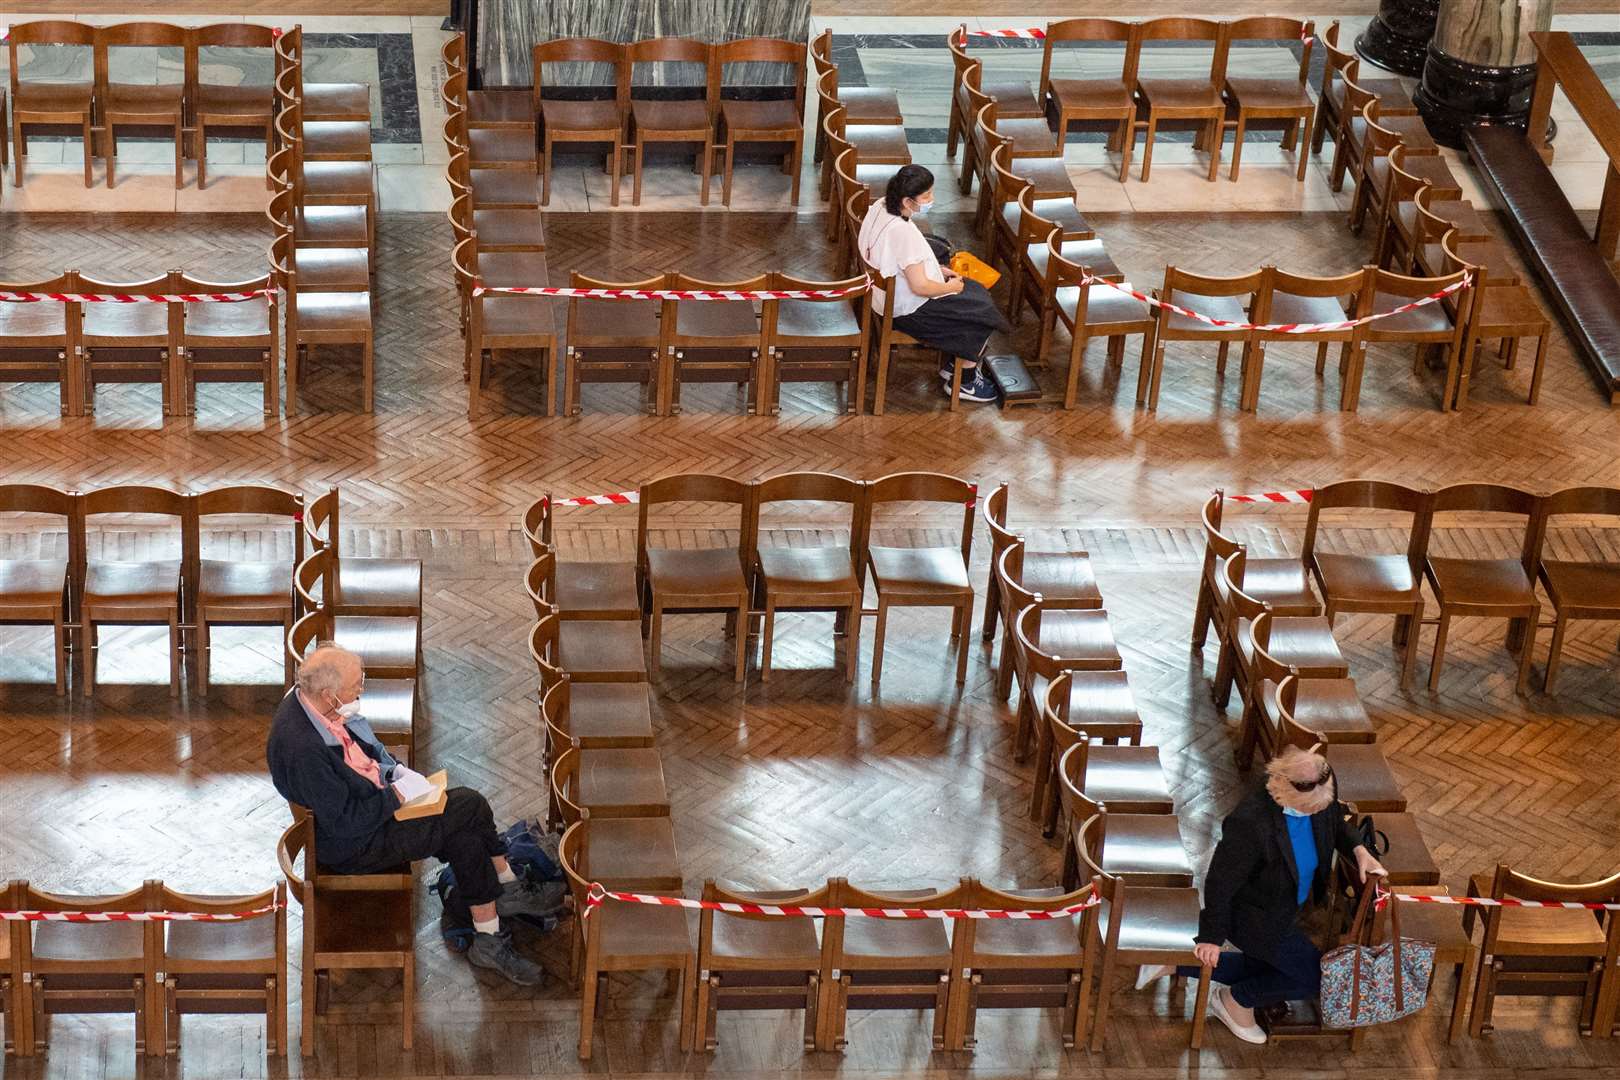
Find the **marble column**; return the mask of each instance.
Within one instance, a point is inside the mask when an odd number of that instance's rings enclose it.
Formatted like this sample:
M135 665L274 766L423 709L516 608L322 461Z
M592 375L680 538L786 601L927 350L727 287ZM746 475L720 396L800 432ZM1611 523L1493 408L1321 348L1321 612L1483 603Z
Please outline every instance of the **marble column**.
M1461 147L1461 129L1472 124L1497 124L1524 128L1528 120L1536 70L1536 52L1529 34L1549 29L1552 16L1552 0L1442 0L1436 31L1428 46L1421 84L1413 99L1434 138L1445 146Z
M1434 33L1441 0L1380 0L1379 11L1363 33L1358 36L1355 43L1356 50L1362 57L1383 68L1412 77L1420 75L1424 67L1427 45Z

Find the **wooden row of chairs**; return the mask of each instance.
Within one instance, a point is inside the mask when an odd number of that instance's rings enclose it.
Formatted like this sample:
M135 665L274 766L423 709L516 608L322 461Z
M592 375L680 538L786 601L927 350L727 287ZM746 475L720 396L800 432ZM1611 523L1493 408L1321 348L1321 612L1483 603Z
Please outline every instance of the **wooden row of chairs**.
M209 131L259 132L265 139L267 156L273 149L273 84L205 82L205 48L272 49L277 82L302 50L302 27L281 30L236 22L188 28L160 22L133 22L100 27L63 19L22 23L10 28L9 49L12 114L11 137L15 151L14 185L21 185L30 127L54 133L70 130L83 135L85 187L92 186L94 134L101 134L109 188L115 183L116 133L121 128L142 131L170 129L174 141L176 189L183 186L183 166L188 138L198 166L198 188L206 185L206 140ZM114 50L129 48L177 49L183 51L183 81L135 84L112 81L110 63ZM46 49L89 48L93 53L92 77L88 82L23 79L19 62L19 47L38 53ZM333 114L370 121L369 91L354 95L351 84L311 84L300 88L313 113Z
M8 922L0 971L6 1016L5 1051L27 1058L47 1050L50 1015L117 1012L133 1015L136 1054L160 1057L179 1049L182 1013L257 1013L265 1015L267 1052L278 1056L287 1053L287 889L283 883L258 894L233 896L183 893L158 880L148 880L140 887L118 895L78 895L44 891L23 880L0 885L0 901L7 909L104 913L156 911L231 914L266 908L275 910L244 921L100 922Z

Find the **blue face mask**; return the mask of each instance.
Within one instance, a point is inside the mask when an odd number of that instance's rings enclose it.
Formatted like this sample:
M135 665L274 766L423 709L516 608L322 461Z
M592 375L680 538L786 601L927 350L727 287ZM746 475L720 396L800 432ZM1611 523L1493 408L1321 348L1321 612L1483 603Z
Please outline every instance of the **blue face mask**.
M912 212L912 216L923 216L927 214L933 206L933 201L926 203L919 203Z
M1311 816L1311 815L1295 808L1285 806L1281 808L1286 815L1293 817L1298 817L1302 818Z

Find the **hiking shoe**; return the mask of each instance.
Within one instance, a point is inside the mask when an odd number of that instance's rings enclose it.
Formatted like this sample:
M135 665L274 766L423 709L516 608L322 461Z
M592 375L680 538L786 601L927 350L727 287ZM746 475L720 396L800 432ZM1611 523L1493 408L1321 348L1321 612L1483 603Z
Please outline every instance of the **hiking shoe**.
M568 890L566 883L558 882L533 883L520 879L503 885L501 894L495 902L497 914L504 919L524 917L541 920L556 917L562 914Z
M979 367L969 372L965 372L959 395L960 400L974 402L995 402L998 398L997 386L988 378ZM945 389L948 394L950 389L948 382Z
M492 969L514 984L526 986L539 986L545 979L543 968L518 954L512 944L510 931L501 931L492 934L476 933L467 953L468 961L476 967Z

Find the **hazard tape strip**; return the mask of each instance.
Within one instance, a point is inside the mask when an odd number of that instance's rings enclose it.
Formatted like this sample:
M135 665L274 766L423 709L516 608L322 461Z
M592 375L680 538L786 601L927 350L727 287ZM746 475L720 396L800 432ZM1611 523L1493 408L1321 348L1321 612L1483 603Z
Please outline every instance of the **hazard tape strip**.
M1019 29L971 30L966 32L968 37L1010 39L1022 39L1045 40L1047 36L1045 29L1037 27Z
M1620 903L1561 901L1540 901L1509 898L1465 897L1446 895L1435 895L1396 893L1392 894L1381 889L1376 895L1376 903L1380 908L1386 905L1391 895L1404 902L1447 905L1510 908L1535 908L1581 910L1620 911Z
M1132 297L1152 307L1160 307L1219 329L1300 335L1347 330L1388 318L1431 304L1472 285L1472 274L1465 272L1462 278L1439 291L1386 312L1380 312L1358 318L1332 322L1299 324L1256 324L1218 319L1093 275L1084 275L1081 280L1084 285L1102 285Z
M170 911L123 912L119 911L97 912L25 910L0 911L0 921L15 922L58 922L81 923L137 922L240 922L260 917L282 909L286 904L275 903L268 906L238 913L222 913Z
M549 498L549 504L555 507L614 505L625 505L639 503L639 490L613 493L565 498Z
M1296 490L1268 492L1240 495L1225 495L1224 500L1232 502L1253 504L1274 503L1311 503L1313 496L1313 489L1300 489Z
M1013 920L1017 921L1054 920L1069 918L1099 905L1102 899L1094 893L1079 903L1049 910L1015 910L829 907L795 905L778 905L748 902L714 901L609 890L593 882L586 896L586 916L609 900L646 905L717 911L736 914L813 918L854 917L889 919Z
M598 299L658 300L739 301L778 299L824 300L863 294L869 291L870 284L866 283L842 289L810 290L685 290L548 287L510 287L488 286L481 282L474 284L473 295L533 295Z
M276 289L258 289L244 292L200 294L121 294L67 293L43 293L0 291L0 302L27 303L47 302L66 303L104 303L123 304L146 303L234 303L247 301L263 296L274 302Z

